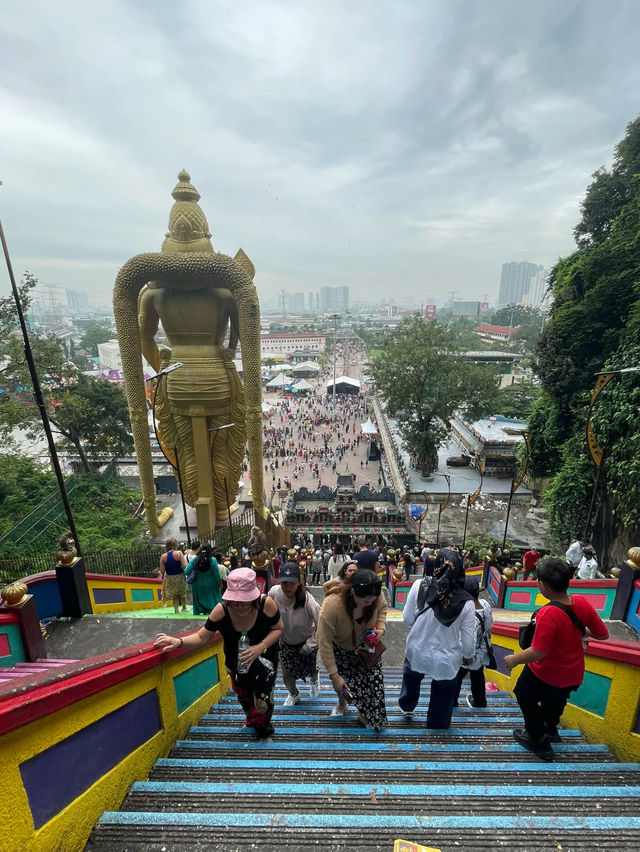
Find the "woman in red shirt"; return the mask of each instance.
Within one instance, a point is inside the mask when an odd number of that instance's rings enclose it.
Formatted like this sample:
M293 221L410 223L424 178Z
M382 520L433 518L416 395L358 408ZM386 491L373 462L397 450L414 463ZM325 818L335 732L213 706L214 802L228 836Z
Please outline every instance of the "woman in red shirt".
M590 603L584 597L568 595L567 591L572 574L572 568L561 559L545 559L538 566L538 581L541 594L556 606L546 606L537 611L535 631L531 646L522 652L505 656L505 665L511 670L518 665L525 664L514 690L524 718L525 727L512 731L516 741L546 761L553 760L554 753L550 743L561 742L557 727L571 692L579 688L583 680L585 667L583 638L608 639L608 630ZM584 628L584 633L567 612L571 611Z

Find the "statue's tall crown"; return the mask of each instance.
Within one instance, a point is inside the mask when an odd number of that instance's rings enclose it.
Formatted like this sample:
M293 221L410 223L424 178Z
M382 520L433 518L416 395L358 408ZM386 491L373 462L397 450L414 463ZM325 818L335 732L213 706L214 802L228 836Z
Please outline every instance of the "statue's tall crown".
M196 252L213 252L207 220L198 203L201 197L196 188L191 184L189 173L183 169L178 175L178 183L174 188L171 194L175 201L169 215L169 228L161 249L163 253Z

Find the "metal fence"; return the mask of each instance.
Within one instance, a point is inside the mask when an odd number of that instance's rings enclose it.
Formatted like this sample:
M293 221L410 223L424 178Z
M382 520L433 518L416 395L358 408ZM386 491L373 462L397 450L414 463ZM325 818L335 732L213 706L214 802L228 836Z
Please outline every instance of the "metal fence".
M110 551L92 552L83 554L86 573L109 574L119 576L151 576L158 567L160 556L165 551L163 547L149 544L143 547L135 547ZM248 541L255 516L253 509L249 508L227 526L218 528L207 535L201 537L199 541L210 543L214 550L226 555L230 547L234 546L239 550ZM0 586L30 575L54 569L57 561L54 550L42 553L36 553L18 557L0 560Z
M58 488L57 488L30 513L11 529L5 536L0 539L0 551L8 545L33 548L40 537L47 533L53 526L57 536L68 529L67 515ZM79 483L80 479L73 474L65 478L65 489L72 504L72 497ZM113 457L102 473L103 479L108 480L117 478L117 458Z
M238 550L249 540L251 529L255 522L255 516L253 508L246 508L237 519L231 518L229 524L223 527L213 530L198 539L203 543L207 542L212 545L214 550L222 552L227 552L229 548L234 547Z
M58 535L68 529L68 524L64 507L58 488L28 515L8 532L0 541L0 549L9 544L25 547L32 547L37 540L53 526ZM79 482L71 475L65 479L65 486L68 496L72 495Z

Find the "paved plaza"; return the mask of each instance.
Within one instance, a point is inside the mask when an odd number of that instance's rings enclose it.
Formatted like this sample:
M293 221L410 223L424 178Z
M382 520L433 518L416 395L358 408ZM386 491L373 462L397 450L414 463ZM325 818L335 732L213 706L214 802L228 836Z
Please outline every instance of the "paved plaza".
M385 484L380 463L367 460L368 441L361 433L361 425L370 415L366 400L366 383L361 389L361 394L337 394L334 400L326 395L326 384L333 379L333 367L325 369L316 380L310 380L314 390L304 395L295 396L277 393L265 393L264 399L275 407L269 416L263 416L265 480L265 490L268 503L276 504L290 491L305 487L314 492L323 484L335 489L338 474L354 474L356 488L366 484L376 490ZM355 359L342 374L361 381L362 359Z

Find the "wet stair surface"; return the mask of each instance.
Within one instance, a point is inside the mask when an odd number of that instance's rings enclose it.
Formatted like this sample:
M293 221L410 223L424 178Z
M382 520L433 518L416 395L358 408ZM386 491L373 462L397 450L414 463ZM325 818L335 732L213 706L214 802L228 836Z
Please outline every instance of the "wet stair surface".
M561 730L562 743L554 744L555 762L545 763L516 744L510 732L523 724L516 702L506 692L487 693L487 709L467 708L465 684L449 731L426 731L427 680L415 715L408 721L397 708L401 677L399 669L385 669L388 725L379 735L358 725L354 709L342 718L328 716L337 699L325 675L320 699L309 699L306 685L300 685L301 703L292 707L281 706L287 693L280 681L276 689L275 736L268 743L255 741L234 695L223 698L183 740L176 741L168 757L158 760L147 781L133 784L119 812L105 812L89 838L85 852L179 852L196 849L223 852L322 850L391 850L397 837L449 852L456 850L561 850L567 852L640 850L640 764L618 763L606 746L588 743L578 730Z

